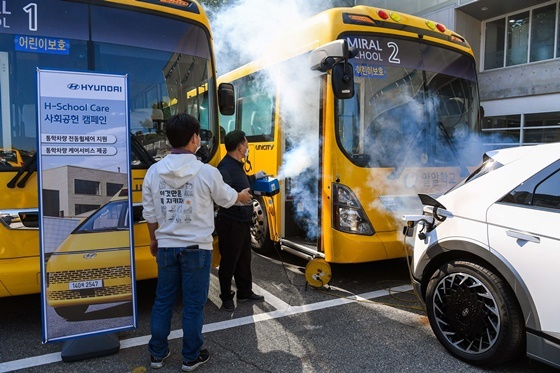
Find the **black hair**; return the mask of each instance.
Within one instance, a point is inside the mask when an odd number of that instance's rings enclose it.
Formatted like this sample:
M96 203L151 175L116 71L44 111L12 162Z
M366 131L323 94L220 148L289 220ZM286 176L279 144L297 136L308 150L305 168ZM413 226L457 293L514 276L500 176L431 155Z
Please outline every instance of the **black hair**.
M178 148L185 147L189 142L194 134L200 134L200 123L194 116L184 113L174 115L167 120L166 125L166 135L170 144L174 148Z
M246 139L246 135L244 131L238 130L233 130L226 135L224 141L226 150L229 152L235 150L239 145L244 143Z

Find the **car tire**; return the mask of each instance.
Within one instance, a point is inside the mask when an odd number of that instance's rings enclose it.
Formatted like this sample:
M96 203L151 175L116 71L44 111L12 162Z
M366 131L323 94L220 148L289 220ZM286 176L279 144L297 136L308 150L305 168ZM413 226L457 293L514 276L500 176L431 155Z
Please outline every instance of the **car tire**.
M488 368L498 365L515 357L525 343L525 334L522 314L516 298L508 284L491 269L466 261L451 261L441 266L429 280L426 295L426 307L431 327L441 344L454 356L470 364Z
M271 254L274 248L274 244L270 238L269 226L264 201L262 197L257 197L253 199L253 211L251 227L251 246L254 251L260 254L266 255Z
M76 306L54 307L55 312L61 317L69 321L82 319L89 306L87 305L78 305Z

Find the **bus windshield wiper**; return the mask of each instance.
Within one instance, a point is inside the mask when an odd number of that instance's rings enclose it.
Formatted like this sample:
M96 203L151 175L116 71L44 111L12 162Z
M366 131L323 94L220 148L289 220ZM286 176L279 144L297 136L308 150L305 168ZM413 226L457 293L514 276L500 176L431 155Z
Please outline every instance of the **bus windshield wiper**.
M153 164L157 162L156 161L148 152L138 140L137 137L131 134L131 149L133 153L137 156L140 161L148 166L148 167Z
M34 153L32 157L27 160L24 164L18 171L14 177L8 182L7 187L10 188L15 188L16 184L20 188L24 188L29 177L36 171L37 165L37 153ZM24 177L18 182L19 178L25 173Z
M469 176L469 172L464 163L461 159L459 155L456 147L451 138L444 125L441 121L437 121L437 125L443 134L446 142L456 159L461 170L461 177Z
M410 153L415 146L414 146L418 139L422 133L425 125L421 124L418 129L414 136L412 136L405 149L401 156L397 158L394 169L387 177L389 179L395 179L399 178L402 172L407 165L405 163Z
M418 129L414 136L412 136L405 149L406 149L402 154L397 161L395 166L392 172L388 176L389 179L394 179L398 178L406 166L405 162L425 127L425 125L421 125ZM438 128L442 133L446 143L458 163L458 165L461 170L461 176L464 177L469 175L469 172L464 163L462 162L455 145L449 134L440 120L437 123Z

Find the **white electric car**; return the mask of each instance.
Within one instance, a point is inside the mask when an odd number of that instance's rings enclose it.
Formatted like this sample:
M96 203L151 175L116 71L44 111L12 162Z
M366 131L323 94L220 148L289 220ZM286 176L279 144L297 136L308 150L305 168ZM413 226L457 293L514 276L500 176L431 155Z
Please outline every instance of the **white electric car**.
M560 361L560 143L497 150L486 153L481 167L452 189L436 199L420 194L424 207L424 215L406 216L405 234L414 238L413 286L425 304L431 326L437 338L451 354L473 365L492 367L511 359L521 352L532 358L558 368Z

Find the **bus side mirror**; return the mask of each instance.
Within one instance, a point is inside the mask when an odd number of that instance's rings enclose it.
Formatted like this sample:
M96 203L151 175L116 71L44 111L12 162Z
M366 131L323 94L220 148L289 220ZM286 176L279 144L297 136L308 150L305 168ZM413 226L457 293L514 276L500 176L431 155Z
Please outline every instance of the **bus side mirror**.
M359 51L355 48L349 47L347 41L343 39L339 39L323 45L310 52L309 57L310 68L315 71L326 72L332 69L332 84L335 97L339 99L348 99L354 97L354 83L353 66L347 61L356 56Z
M332 84L334 96L338 99L348 99L354 97L354 82L353 67L351 63L347 62L339 62L333 66L332 71Z
M235 114L234 86L230 83L220 83L218 90L218 101L220 112L223 115L229 116Z
M344 59L347 59L349 54L347 42L343 39L339 39L323 45L310 52L309 59L310 69L314 71L326 72L332 68L335 63Z

